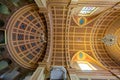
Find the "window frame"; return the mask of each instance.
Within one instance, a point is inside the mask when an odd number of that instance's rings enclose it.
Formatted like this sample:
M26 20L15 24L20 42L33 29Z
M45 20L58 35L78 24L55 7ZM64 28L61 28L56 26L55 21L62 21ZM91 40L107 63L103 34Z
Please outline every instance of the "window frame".
M78 16L89 16L95 12L98 8L98 7L89 6L85 6L84 8L83 6L79 12ZM93 8L89 10L88 10L85 8ZM81 13L84 12L85 12L86 10L86 13Z

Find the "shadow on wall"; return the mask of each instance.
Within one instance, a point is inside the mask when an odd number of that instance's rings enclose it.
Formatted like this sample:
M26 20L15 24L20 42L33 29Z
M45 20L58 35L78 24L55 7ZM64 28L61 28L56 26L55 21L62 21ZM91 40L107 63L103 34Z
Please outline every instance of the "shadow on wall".
M1 30L0 31L0 44L5 44L5 31Z
M0 28L1 28L5 25L4 21L0 19Z

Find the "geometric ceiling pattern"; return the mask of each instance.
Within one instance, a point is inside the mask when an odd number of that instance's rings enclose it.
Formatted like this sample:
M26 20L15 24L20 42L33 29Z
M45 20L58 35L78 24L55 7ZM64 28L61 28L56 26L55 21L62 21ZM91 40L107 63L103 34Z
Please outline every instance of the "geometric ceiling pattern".
M91 25L87 27L82 27L82 28L77 25L72 18L73 17L69 15L72 8L71 7L68 11L67 4L69 1L65 1L62 6L60 5L54 5L56 4L50 5L50 9L52 13L53 25L53 51L51 61L51 65L60 65L70 67L70 62L73 55L80 50L84 51L85 52L93 57L93 53L92 49L90 45L91 35L92 26ZM65 2L66 4L64 4Z
M113 59L109 56L111 55L110 53L109 55L104 46L105 46L102 41L102 37L103 38L107 28L107 24L109 26L112 21L117 17L119 17L116 15L115 17L115 14L118 14L118 11L116 10L117 13L114 13L114 10L108 11L102 15L100 15L95 19L93 20L88 24L82 27L78 26L75 22L72 15L71 16L71 12L73 8L73 6L68 7L69 0L63 1L58 1L57 2L53 0L54 1L48 1L53 4L48 5L49 8L52 13L53 29L53 51L51 59L51 66L56 65L60 65L70 67L70 63L71 59L75 53L79 51L80 50L86 53L92 57L99 61L107 67L110 66L110 68L115 68L119 69L120 68L118 63ZM62 4L60 5L58 5L59 2ZM115 53L118 55L120 54ZM112 11L113 13L113 14L111 13ZM55 3L57 4L54 4ZM109 14L106 14L107 13ZM108 20L109 19L111 20ZM101 24L103 25L100 25Z
M120 63L119 64L120 60L120 50L119 41L120 41L119 37L120 33L119 32L120 28L119 23L120 23L120 19L119 15L120 13L120 9L110 9L110 10L103 13L101 15L99 18L100 19L97 19L93 27L95 28L91 31L93 32L92 35L93 37L92 40L93 38L92 42L92 46L94 50L94 52L98 58L99 61L110 68L115 68L115 67L120 69L120 65L119 67ZM112 45L109 46L104 44L102 41L102 38L107 35L112 35L116 37L116 42Z
M8 22L7 27L7 39L8 39L7 41L8 45L7 47L12 58L20 65L25 68L27 68L32 69L37 67L37 63L39 59L40 62L42 58L43 60L45 53L47 37L46 32L47 34L46 30L46 26L45 28L43 21L42 23L42 19L43 15L39 13L39 10L36 5L32 4L30 5L28 5L21 8L13 14Z
M67 13L68 9L67 11L66 6L50 6L51 9L50 9L52 13L53 25L53 51L51 61L51 66L54 65L58 65L67 66L66 62L67 62L68 59L65 51L65 35L66 23Z
M51 66L56 66L54 65L61 66L70 67L70 63L73 56L76 52L81 51L86 53L94 59L99 61L107 67L110 66L110 68L120 68L118 63L119 61L115 55L119 55L119 51L115 51L113 52L109 50L113 49L113 47L104 45L105 44L101 41L104 36L113 32L114 35L116 36L120 35L119 30L117 32L111 31L112 26L116 26L112 24L117 24L119 19L117 18L120 10L115 10L111 8L110 10L103 12L99 15L98 13L93 20L91 16L91 21L87 24L81 27L77 24L76 24L74 18L73 20L72 10L74 7L74 5L70 6L68 6L70 2L70 0L57 0L59 1L53 0L48 0L47 2L47 6L48 10L46 12L42 12L42 8L38 9L38 7L34 5L29 5L22 8L15 12L10 19L7 25L7 36L8 40L7 41L8 45L7 47L11 56L17 63L25 68L36 68L37 66L37 62L41 62L43 60L44 62L48 62ZM44 23L42 19L44 17L47 23ZM118 27L116 28L112 28L116 30L120 28ZM119 44L117 44L117 48L119 48ZM97 4L94 6L97 6L98 2L97 0ZM110 5L113 3L107 3ZM47 16L49 12L50 16ZM47 29L45 25L45 24L47 24ZM116 43L119 43L118 39ZM103 6L107 4L106 2ZM84 18L86 18L85 15Z

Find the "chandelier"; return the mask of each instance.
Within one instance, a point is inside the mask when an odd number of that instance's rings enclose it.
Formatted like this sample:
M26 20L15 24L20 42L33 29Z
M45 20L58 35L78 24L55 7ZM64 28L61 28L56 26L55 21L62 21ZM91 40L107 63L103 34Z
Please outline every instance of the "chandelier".
M101 40L105 45L109 46L114 45L117 41L117 40L116 36L115 36L111 34L107 34L109 35L105 35Z

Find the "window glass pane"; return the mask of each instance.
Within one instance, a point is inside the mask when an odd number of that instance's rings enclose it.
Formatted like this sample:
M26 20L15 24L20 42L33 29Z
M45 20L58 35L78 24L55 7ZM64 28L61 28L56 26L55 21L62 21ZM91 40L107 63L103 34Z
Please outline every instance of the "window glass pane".
M81 11L80 10L80 14L87 15L92 13L96 8L97 7L83 7Z
M82 70L93 70L89 65L84 63L80 63L79 66L81 69Z

